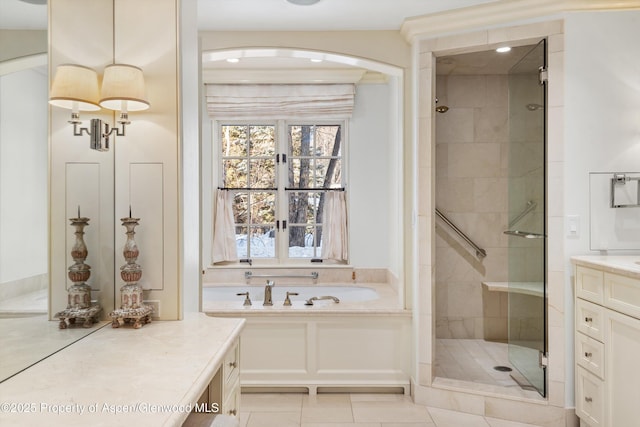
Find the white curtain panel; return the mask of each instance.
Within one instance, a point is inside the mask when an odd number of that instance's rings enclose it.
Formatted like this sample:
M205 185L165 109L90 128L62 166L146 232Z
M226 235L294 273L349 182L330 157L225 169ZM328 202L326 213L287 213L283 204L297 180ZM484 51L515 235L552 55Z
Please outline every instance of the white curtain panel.
M232 193L224 190L217 190L216 197L216 202L214 214L213 234L213 252L212 257L214 263L226 261L238 261L235 235L233 211L233 206Z
M206 88L207 109L210 116L215 119L264 118L278 119L287 118L304 118L343 119L351 117L354 105L355 91L355 84L260 84L256 85L234 84L222 85L208 84Z
M345 192L339 191L330 191L325 194L324 216L322 246L322 259L331 259L339 261L347 261L348 255L347 214Z

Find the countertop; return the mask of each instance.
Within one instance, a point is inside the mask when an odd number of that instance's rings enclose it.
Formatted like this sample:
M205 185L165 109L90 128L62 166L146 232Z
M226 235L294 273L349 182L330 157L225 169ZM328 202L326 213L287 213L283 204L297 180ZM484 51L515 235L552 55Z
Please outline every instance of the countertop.
M575 256L571 257L571 261L576 265L600 269L612 273L618 274L636 279L640 279L640 255L616 256L594 256Z
M0 425L23 426L41 425L54 426L180 426L189 414L190 406L196 402L222 363L224 356L240 333L245 323L244 319L209 317L202 313L190 313L181 321L157 321L144 325L140 330L125 326L115 329L108 325L0 384Z

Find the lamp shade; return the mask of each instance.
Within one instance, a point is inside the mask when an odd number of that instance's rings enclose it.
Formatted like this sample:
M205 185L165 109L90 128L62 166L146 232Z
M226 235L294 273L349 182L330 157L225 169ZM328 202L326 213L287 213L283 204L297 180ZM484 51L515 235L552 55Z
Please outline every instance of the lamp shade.
M100 109L98 102L99 98L98 75L93 69L79 65L69 64L62 64L57 67L56 72L50 93L49 103L55 106L74 110L75 111L95 111Z
M101 107L113 110L130 111L139 111L149 109L149 103L146 98L146 93L143 73L141 69L135 66L120 64L114 64L106 67L104 71L101 94L100 105Z

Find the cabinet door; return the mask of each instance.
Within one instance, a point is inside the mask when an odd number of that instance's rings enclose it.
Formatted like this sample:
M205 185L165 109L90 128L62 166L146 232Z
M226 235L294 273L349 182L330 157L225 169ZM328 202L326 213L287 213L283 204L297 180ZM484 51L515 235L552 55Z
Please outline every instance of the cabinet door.
M604 344L577 331L575 339L575 358L577 363L600 378L604 380Z
M226 355L223 363L224 377L224 383L225 387L230 387L236 382L236 378L239 374L239 364L240 362L239 345L238 341L236 341Z
M603 342L604 315L605 309L601 306L589 302L581 299L576 299L575 314L575 326L577 330L594 339Z
M581 266L576 266L576 275L575 279L576 283L576 297L588 300L601 305L603 304L604 296L604 288L603 284L604 280L604 273L601 271Z
M237 376L235 383L231 384L228 391L224 398L222 406L221 413L238 418L240 415L240 405L241 395L240 382Z
M605 426L604 421L605 391L605 386L602 380L581 367L579 365L576 370L576 387L575 391L576 407L576 415L586 422L592 427L596 427Z
M604 273L604 305L617 311L634 317L640 319L640 280L615 274Z
M610 310L606 310L605 319L605 373L606 385L605 396L607 425L614 427L637 427L639 422L640 398L640 320L632 318Z

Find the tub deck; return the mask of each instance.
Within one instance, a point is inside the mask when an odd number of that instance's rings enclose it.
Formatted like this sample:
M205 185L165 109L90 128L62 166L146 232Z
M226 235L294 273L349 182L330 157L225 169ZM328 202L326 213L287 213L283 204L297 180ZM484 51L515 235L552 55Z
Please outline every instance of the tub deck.
M276 284L273 290L273 306L263 306L264 286L240 284L220 286L203 284L202 311L212 316L236 316L249 317L253 316L290 315L301 316L310 315L315 316L320 313L345 315L354 314L393 314L410 316L411 312L404 307L397 292L389 285L385 283L376 283L356 284L350 284L294 285L288 284L280 287ZM376 292L377 297L360 301L341 295L341 289L354 287L368 288ZM233 300L207 300L206 288L219 288L223 287L229 290L228 294L232 296ZM322 296L331 295L340 298L340 302L336 303L330 300L315 301L313 306L305 305L306 300L312 296ZM286 290L301 293L297 296L290 296L292 306L283 306ZM240 293L250 291L252 306L243 306L244 296L237 296L236 293ZM331 288L335 288L335 292L331 292Z

